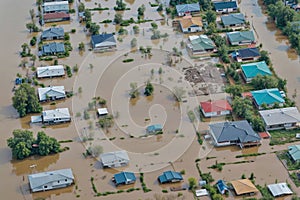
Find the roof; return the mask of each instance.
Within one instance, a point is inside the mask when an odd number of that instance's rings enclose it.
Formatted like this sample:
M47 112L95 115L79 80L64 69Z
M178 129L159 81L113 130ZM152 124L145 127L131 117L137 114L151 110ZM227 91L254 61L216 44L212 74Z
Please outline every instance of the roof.
M283 182L285 183L280 183L267 185L267 186L269 190L272 194L275 197L284 195L293 194L293 193L289 187L288 187L287 183Z
M108 112L107 108L100 108L97 110L99 115L104 115L108 114Z
M199 3L194 3L192 4L184 4L176 5L176 9L177 13L195 12L200 11L200 7Z
M207 190L205 189L200 189L195 191L196 195L196 197L204 196L208 196L209 194Z
M268 110L259 111L260 114L264 121L266 125L272 125L288 123L296 123L300 122L300 114L297 108L298 107L289 107L285 108L281 108Z
M38 95L40 100L45 100L49 97L54 97L58 95L63 96L65 96L65 90L64 86L50 86L52 87L38 88Z
M117 185L121 184L125 184L129 182L133 182L136 181L136 177L134 173L130 172L121 172L116 174L115 173L114 177L116 184Z
M231 181L231 183L237 195L247 194L250 193L254 193L258 192L258 190L252 182L248 179L241 179L239 180Z
M53 171L44 172L40 173L32 174L28 175L28 179L29 181L30 187L32 190L39 187L43 186L45 184L60 180L64 178L74 179L74 177L71 169L70 168L68 169L64 169Z
M117 151L104 153L100 154L100 158L104 166L105 165L111 165L111 164L119 162L121 159L122 163L124 160L129 162L129 158L127 152L124 150L120 151Z
M254 47L255 48L249 48L239 49L237 54L238 54L239 57L244 58L256 57L260 56L260 53L258 48Z
M203 26L202 19L201 17L197 17L187 16L189 17L185 17L181 19L180 18L180 23L182 28L187 28L192 26L193 25L198 25L196 26L202 27Z
M228 191L228 187L224 181L222 180L218 180L216 184L217 187L220 193L223 194L227 191Z
M53 119L62 118L62 119L66 118L70 118L71 117L69 111L69 109L67 108L59 108L51 110L46 110L42 112L43 120L46 121L51 121Z
M64 37L64 29L61 27L52 27L42 32L42 38L47 38L60 37Z
M270 138L270 134L267 132L259 132L259 136L264 139L266 139Z
M240 121L224 122L220 122L212 124L209 125L209 126L217 141L217 142L238 141L242 143L259 141L261 139L257 133L253 130L249 123L245 119Z
M253 41L254 43L255 39L253 31L234 31L236 32L232 32L226 33L226 34L230 42L233 43L247 41Z
M43 54L47 54L60 53L64 53L65 51L64 43L60 43L52 42L54 43L49 43L42 46L42 50Z
M293 145L288 147L288 152L290 156L291 156L294 161L299 161L300 159L300 145Z
M155 125L151 125L147 127L147 132L153 132L157 131L162 130L162 125L160 124L153 124Z
M215 44L214 43L208 36L204 35L198 35L200 36L193 35L195 36L189 36L189 39L191 43L191 48L195 51L204 51L208 49L212 49L215 48Z
M265 103L266 104L280 103L284 103L285 101L282 97L278 88L273 88L271 89L267 89L252 91L251 92L252 95L254 100L258 106L260 106Z
M174 181L178 181L183 180L183 178L181 174L182 173L171 171L164 171L166 172L162 172L164 173L158 177L160 183L165 183Z
M228 110L232 111L232 107L230 105L227 100L215 100L217 101L212 101L200 102L201 107L204 111L205 113L214 112L224 111Z
M244 92L241 94L243 98L252 98L252 96L251 92Z
M70 14L69 13L61 12L56 12L54 13L46 13L43 15L43 19L46 20L56 19L65 18L70 18Z
M246 64L241 65L241 68L243 72L247 79L248 78L252 78L258 75L264 75L262 76L268 75L272 75L272 73L269 68L265 62L266 61L260 61L262 62L258 62Z
M236 8L238 7L236 1L226 1L224 2L214 2L214 6L216 10L221 10L231 8Z
M232 14L221 16L221 20L224 25L226 26L238 24L242 24L245 23L245 19L244 14L240 13L234 13L236 14Z
M97 46L107 46L116 45L116 41L113 34L100 34L96 35L92 35L91 38L92 43L94 47Z
M61 76L65 74L64 67L61 65L57 65L53 66L49 66L41 67L37 67L37 77L41 78L42 77L59 76Z
M43 8L44 12L52 12L56 11L69 10L69 5L68 1L56 1L52 2L46 2L43 4Z

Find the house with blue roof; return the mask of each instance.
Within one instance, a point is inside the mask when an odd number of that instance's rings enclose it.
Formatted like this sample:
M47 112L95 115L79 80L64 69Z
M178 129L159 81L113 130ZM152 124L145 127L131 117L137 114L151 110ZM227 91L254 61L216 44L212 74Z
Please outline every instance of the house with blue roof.
M200 7L199 3L193 3L191 4L184 4L176 5L176 7L177 15L180 16L191 15L191 14L200 12Z
M240 27L244 25L245 23L245 19L244 14L240 13L235 13L233 14L232 14L221 16L221 21L223 25L225 28L232 27Z
M100 51L100 52L105 51L112 51L116 49L117 45L116 46L116 41L114 35L110 33L111 34L103 33L105 34L92 35L91 38L91 44L95 52Z
M220 2L213 2L215 10L218 13L225 13L236 12L238 10L238 6L236 1L222 1Z
M226 33L227 38L230 45L246 45L255 44L256 42L255 37L253 31L234 31L236 32L232 32Z
M163 128L161 124L156 124L148 126L146 130L148 132L146 133L153 134L157 132L162 131Z
M48 29L47 29L42 32L41 39L44 40L63 40L64 38L64 29L61 27L52 27Z
M228 187L224 181L222 180L218 180L216 184L218 190L222 195L229 191Z
M39 56L48 56L60 54L64 54L65 52L65 50L64 43L60 43L52 42L54 43L50 43L43 45L41 51L39 52Z
M272 75L272 73L269 68L265 62L266 61L263 61L259 62L245 64L242 64L241 67L242 72L242 76L247 83L251 82L252 79L258 75L266 76L268 75Z
M270 89L265 89L261 90L251 91L251 94L253 98L255 104L259 110L261 110L263 109L263 105L265 105L270 108L272 108L276 102L282 108L285 102L278 88L272 88Z
M166 172L162 172L164 173L158 177L158 179L159 183L163 184L166 183L170 183L179 182L183 180L183 178L181 174L182 173L171 171L164 171Z
M134 173L130 172L119 172L121 173L114 174L114 176L112 180L116 185L116 186L123 185L127 185L135 183L136 179L136 177Z
M294 163L295 162L299 162L300 160L300 145L291 145L293 146L289 146L288 149L288 154Z

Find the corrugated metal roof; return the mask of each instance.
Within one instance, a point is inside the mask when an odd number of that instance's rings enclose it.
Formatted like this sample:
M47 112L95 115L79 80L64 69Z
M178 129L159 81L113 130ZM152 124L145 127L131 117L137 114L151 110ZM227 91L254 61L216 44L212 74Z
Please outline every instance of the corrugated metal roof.
M296 123L300 122L300 114L297 108L298 107L289 107L285 108L281 108L268 110L259 111L260 114L264 121L266 125L272 125L288 123Z
M194 12L196 12L200 11L200 7L199 3L195 3L191 4L184 4L176 5L177 14L178 13Z
M245 23L245 18L243 14L241 13L234 13L236 14L232 14L221 16L221 20L224 25L226 26L238 24L242 24Z
M267 105L277 103L284 103L285 101L282 97L278 89L279 88L273 88L269 89L265 89L261 90L251 91L252 96L257 105L267 104Z
M280 196L284 195L293 194L293 193L289 187L288 187L287 183L276 183L278 184L273 184L267 185L268 188L274 197Z

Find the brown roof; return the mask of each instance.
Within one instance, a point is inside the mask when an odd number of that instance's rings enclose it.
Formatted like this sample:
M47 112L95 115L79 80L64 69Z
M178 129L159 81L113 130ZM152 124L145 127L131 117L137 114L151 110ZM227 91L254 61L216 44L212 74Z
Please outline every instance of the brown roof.
M67 13L62 12L59 12L55 13L48 13L44 14L44 20L52 19L67 18L71 16Z
M179 20L181 24L181 25L183 28L187 28L191 26L192 25L197 25L201 27L203 26L202 22L202 18L200 17L194 17L188 16L190 17L186 17Z
M250 193L254 193L258 192L258 190L252 182L248 179L241 179L239 180L231 181L231 183L237 195L247 194Z

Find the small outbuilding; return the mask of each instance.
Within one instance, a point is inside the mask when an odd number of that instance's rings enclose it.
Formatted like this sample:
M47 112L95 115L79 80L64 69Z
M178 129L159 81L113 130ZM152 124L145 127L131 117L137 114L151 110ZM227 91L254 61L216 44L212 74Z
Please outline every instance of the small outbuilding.
M130 172L122 172L115 174L112 180L116 185L116 186L121 185L127 185L132 184L136 181L136 177L134 173Z
M97 109L97 112L98 116L103 116L108 114L108 109L106 108L101 108Z
M267 185L267 187L274 197L282 196L287 195L293 194L293 193L289 187L288 187L287 183L283 182L285 183L280 183Z
M171 171L164 171L166 172L162 172L164 173L158 177L158 179L159 183L163 184L166 183L170 183L179 182L183 180L183 178L181 174L182 173Z
M199 189L201 190L196 190L195 193L196 193L196 197L207 196L209 195L208 191L205 189Z
M248 194L252 195L258 192L259 191L252 182L248 179L241 179L239 180L231 181L231 183L236 194L237 195L243 195Z

